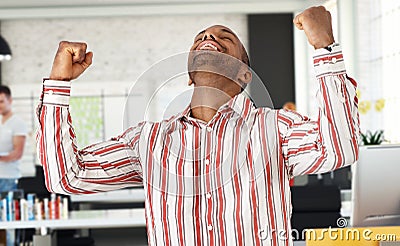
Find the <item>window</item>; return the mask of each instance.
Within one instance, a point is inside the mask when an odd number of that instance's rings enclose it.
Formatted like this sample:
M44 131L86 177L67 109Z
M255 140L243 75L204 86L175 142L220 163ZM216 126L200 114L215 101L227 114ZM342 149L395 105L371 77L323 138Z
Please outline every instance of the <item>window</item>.
M400 112L400 78L399 74L400 68L400 30L399 26L400 20L400 1L396 0L358 0L356 4L357 13L356 18L357 27L358 67L359 74L358 79L359 84L361 132L368 130L375 131L380 129L384 129L385 139L392 143L400 143L400 129L398 125L397 119Z

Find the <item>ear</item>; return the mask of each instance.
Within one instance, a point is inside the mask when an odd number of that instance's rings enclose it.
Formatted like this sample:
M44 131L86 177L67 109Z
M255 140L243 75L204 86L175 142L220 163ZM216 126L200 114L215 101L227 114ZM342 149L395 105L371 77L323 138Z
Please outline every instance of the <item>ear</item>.
M238 75L238 80L240 83L244 83L247 84L251 82L252 78L252 74L250 70L249 71L248 67L242 67L239 72Z

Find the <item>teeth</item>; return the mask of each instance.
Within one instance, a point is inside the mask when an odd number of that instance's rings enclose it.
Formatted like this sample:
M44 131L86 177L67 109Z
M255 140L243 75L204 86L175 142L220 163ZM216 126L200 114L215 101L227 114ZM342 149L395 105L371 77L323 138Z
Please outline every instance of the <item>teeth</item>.
M218 48L215 46L209 43L206 43L199 49L202 50L206 49L211 48L217 51L218 51Z

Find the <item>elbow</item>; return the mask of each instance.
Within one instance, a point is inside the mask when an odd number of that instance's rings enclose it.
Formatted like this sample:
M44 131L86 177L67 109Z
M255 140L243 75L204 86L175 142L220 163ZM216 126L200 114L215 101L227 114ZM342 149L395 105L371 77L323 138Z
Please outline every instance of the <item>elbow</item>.
M52 180L48 182L46 182L46 187L49 192L54 193L65 195L78 194L87 194L94 193L94 191L86 190L87 189L82 189L82 184L80 184L81 181L75 177L76 178L72 178L68 179L67 176L63 176L65 177L56 180Z
M56 183L47 182L45 183L47 190L51 193L61 194L64 195L68 195L72 194L72 192L68 192L67 189L64 189L61 184L61 181Z
M15 160L20 160L22 158L23 154L22 150L21 152L16 153L15 158Z
M324 155L328 164L326 165L329 166L329 171L331 171L351 165L355 163L358 159L358 145L346 145L336 145L336 147L331 149L325 149L325 152L326 151Z
M343 150L341 156L338 161L339 161L338 166L343 167L351 165L355 163L358 159L359 153L358 155L359 150L358 148L358 144L354 145L351 145L343 147Z
M349 164L353 164L357 162L359 158L359 146L357 143L353 149L351 156L349 156Z
M354 164L358 159L358 154L350 154L352 155L348 155L347 154L346 159L343 166L346 166Z
M345 151L344 150L346 160L346 164L349 165L356 163L359 157L359 146L357 137L353 136L346 146Z

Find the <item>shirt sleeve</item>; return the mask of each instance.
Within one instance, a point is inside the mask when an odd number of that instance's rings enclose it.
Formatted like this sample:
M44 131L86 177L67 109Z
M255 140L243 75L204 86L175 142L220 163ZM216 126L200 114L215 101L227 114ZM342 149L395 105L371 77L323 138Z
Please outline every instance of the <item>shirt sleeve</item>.
M37 110L37 114L39 121L39 127L37 133L37 153L40 161L43 166L46 186L50 192L66 194L92 193L96 192L112 190L142 184L142 171L138 149L139 139L143 123L131 128L127 130L121 135L115 138L89 146L81 150L77 150L76 139L69 110L70 86L71 82L46 80L43 83L43 90Z
M324 49L317 49L314 58L314 67L319 87L317 93L317 100L319 108L318 120L312 120L293 111L279 110L278 115L278 122L283 158L291 176L309 174L322 173L340 168L353 163L358 159L359 122L358 107L358 100L356 94L356 90L357 84L353 79L347 76L340 46L338 45L330 52Z

